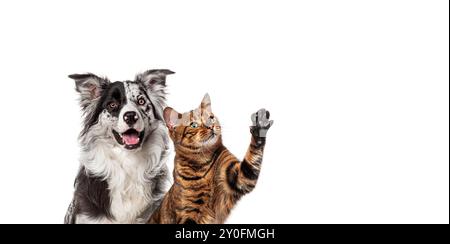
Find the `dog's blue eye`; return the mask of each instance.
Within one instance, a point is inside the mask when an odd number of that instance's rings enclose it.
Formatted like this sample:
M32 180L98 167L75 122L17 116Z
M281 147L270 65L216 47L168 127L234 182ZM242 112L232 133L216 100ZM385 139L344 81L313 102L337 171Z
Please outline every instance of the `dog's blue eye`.
M198 128L198 124L196 122L192 122L190 125L191 128Z
M139 105L143 105L147 102L146 101L145 99L141 97L141 99L140 97L137 102Z

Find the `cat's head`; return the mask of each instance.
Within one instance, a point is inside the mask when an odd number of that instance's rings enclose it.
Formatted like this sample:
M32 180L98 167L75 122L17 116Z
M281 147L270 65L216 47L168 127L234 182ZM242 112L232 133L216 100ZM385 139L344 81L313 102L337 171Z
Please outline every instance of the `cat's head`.
M186 113L179 113L172 108L168 107L164 110L164 119L169 130L169 134L176 147L180 146L189 148L191 150L202 150L206 149L210 150L221 144L221 127L217 118L213 113L211 107L211 101L209 95L206 93L199 107Z

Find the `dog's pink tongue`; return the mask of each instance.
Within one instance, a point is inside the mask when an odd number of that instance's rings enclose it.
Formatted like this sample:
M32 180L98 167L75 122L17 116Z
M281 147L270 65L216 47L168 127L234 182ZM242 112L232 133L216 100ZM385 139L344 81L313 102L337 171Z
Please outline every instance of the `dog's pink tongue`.
M139 136L136 134L131 134L127 135L123 135L123 137L122 137L125 144L130 145L134 145L139 143Z

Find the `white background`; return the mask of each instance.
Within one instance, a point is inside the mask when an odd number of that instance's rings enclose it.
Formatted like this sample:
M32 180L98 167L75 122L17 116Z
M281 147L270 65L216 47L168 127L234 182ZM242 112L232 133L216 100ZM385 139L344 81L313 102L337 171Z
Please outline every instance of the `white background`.
M275 123L269 134L263 169L256 190L241 200L229 219L228 223L449 223L449 2L444 0L426 1L229 1L58 1L16 1L0 1L0 76L1 80L0 215L0 223L61 223L73 192L73 181L77 171L79 150L77 137L82 125L73 81L66 77L72 73L91 72L117 80L132 79L136 73L151 68L170 68L178 73L168 78L169 104L180 111L190 110L199 104L204 93L210 92L214 110L224 126L224 144L241 159L249 142L250 114L261 107L270 109Z

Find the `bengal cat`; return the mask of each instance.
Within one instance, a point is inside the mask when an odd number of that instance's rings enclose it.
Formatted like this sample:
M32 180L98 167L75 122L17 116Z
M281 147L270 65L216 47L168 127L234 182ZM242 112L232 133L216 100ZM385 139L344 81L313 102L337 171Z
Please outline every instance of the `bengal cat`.
M210 97L206 94L199 108L183 114L177 112L169 107L164 110L164 118L175 148L174 184L166 195L161 205L150 218L149 223L154 224L213 224L224 223L231 210L240 198L254 189L259 175L266 141L266 133L273 123L269 118L271 114L263 108L251 116L253 124L250 128L251 140L248 150L242 162L228 151L222 143L221 132L221 127L217 118L212 112Z

